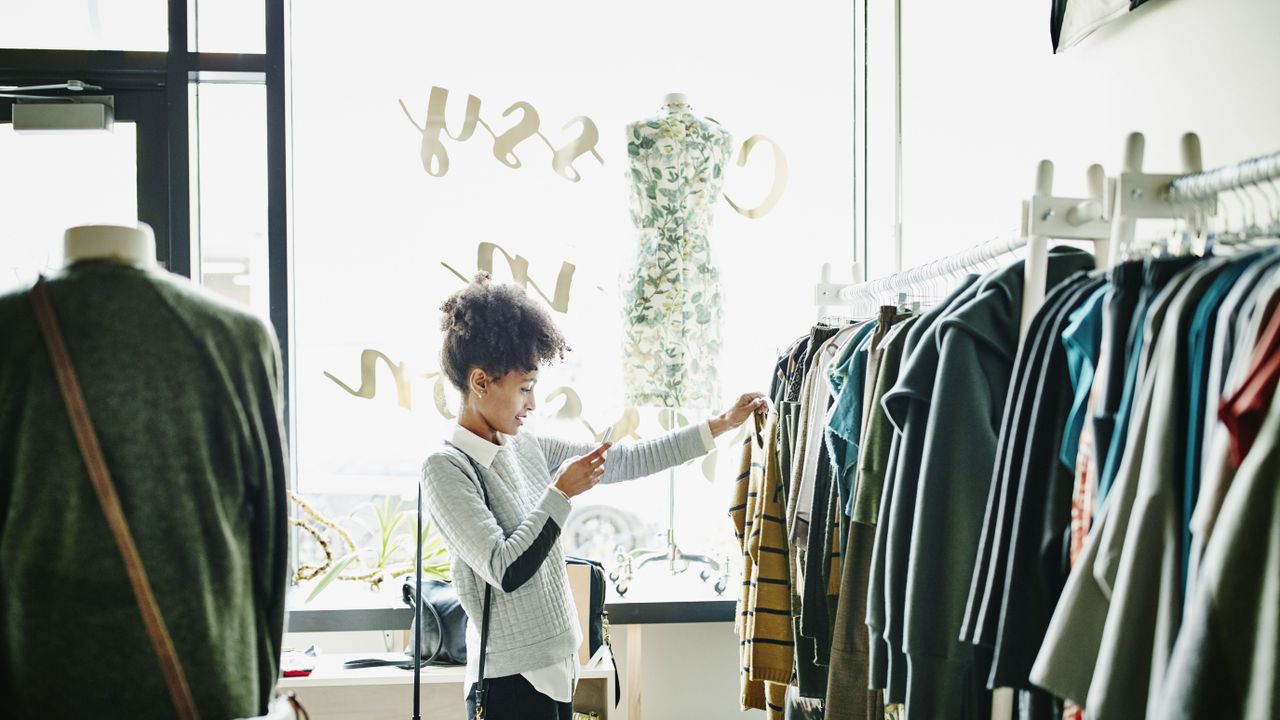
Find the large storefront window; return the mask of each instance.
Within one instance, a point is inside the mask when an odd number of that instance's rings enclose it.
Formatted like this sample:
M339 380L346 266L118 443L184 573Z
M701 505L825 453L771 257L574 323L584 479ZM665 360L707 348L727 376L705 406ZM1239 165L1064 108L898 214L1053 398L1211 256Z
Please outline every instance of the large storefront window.
M693 423L721 410L741 392L767 389L776 355L814 320L813 287L823 261L848 266L853 248L853 20L850 6L797 7L735 2L678 3L663 0L602 17L594 4L578 3L553 11L538 5L363 5L358 13L338 4L294 3L292 15L294 302L298 490L329 518L375 519L386 498L411 500L423 458L451 431L458 396L439 373L439 304L482 267L503 281L519 281L547 304L574 349L565 362L543 371L535 431L586 440L613 423L625 442L659 434L668 418L653 404L628 404L624 368L624 276L649 261L632 218L633 182L660 207L666 186L631 166L628 144L655 141L629 135L628 123L657 116L667 92L685 92L693 111L732 134L723 168L723 193L711 208L709 273L719 272L720 311L707 310L720 333L714 409L693 398L674 420ZM577 499L565 543L612 565L616 547L664 549L668 518L668 477L595 489ZM674 530L681 550L722 559L734 555L726 504L739 461L738 443L723 437L711 459L677 469ZM663 563L636 573L629 597L715 596L696 569L671 581ZM429 109L443 107L443 128Z

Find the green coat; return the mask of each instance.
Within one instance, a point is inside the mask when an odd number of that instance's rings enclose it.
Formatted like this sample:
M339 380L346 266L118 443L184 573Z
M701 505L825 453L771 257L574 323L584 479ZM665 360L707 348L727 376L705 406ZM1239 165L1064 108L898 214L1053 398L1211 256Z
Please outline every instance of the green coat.
M49 293L124 511L201 716L220 719L256 715L264 708L278 673L287 567L286 464L281 422L280 363L274 337L264 323L176 277L107 261L84 261L50 279ZM174 711L116 547L82 461L26 291L0 297L0 689L8 717L173 717Z

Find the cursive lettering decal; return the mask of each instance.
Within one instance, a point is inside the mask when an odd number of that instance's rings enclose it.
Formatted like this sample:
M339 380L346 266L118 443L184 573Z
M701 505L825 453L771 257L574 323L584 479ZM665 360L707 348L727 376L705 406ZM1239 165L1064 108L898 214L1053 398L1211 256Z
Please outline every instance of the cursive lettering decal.
M576 123L581 123L581 130L577 138L564 146L556 150L552 162L553 168L558 174L572 182L580 182L581 176L572 163L584 154L589 153L603 166L603 158L595 148L599 140L599 132L594 122L584 115L574 118L564 125L562 129L567 130Z
M509 168L520 169L524 164L515 151L518 145L536 136L552 153L551 168L563 178L575 183L581 181L581 175L573 164L576 159L589 153L603 166L604 160L596 149L600 137L595 123L585 116L577 116L564 126L566 130L576 123L582 126L576 138L559 148L540 131L540 116L532 104L524 101L516 101L501 114L506 118L519 111L520 118L515 125L498 135L480 116L481 100L473 95L468 95L467 107L462 130L455 136L446 128L445 115L449 90L433 86L429 95L426 121L419 125L403 100L399 100L400 107L409 121L421 135L420 154L424 170L432 177L443 177L449 170L448 152L441 138L442 134L458 142L465 142L471 138L477 127L483 128L493 140L493 156Z
M392 361L385 353L372 349L364 349L361 354L360 365L361 380L359 389L354 389L327 371L323 374L338 385L345 391L354 396L366 399L373 399L377 394L377 364L380 360L390 369L396 386L398 404L405 409L412 409L412 387L409 373L405 364Z
M403 113L421 136L420 157L424 170L432 177L444 177L449 171L449 157L442 135L458 142L467 142L478 128L483 128L493 140L492 155L510 169L520 169L525 164L515 151L523 143L535 137L552 152L551 167L556 174L570 182L579 183L583 177L573 163L588 153L602 166L605 160L597 149L599 134L596 124L588 116L576 116L563 126L562 130L568 130L576 124L580 126L577 136L559 148L540 129L540 117L535 107L526 101L518 101L510 105L502 114L503 119L519 112L519 120L511 127L499 134L480 116L482 100L474 95L468 95L462 129L455 135L448 130L445 119L449 90L433 85L428 98L427 116L423 124L418 124L402 98L398 101ZM773 210L784 192L788 178L788 168L785 156L777 143L766 136L757 134L748 138L741 146L736 164L741 168L746 165L756 144L767 143L773 147L774 175L770 191L758 206L745 209L726 194L725 199L734 211L750 219L761 218Z
M769 192L761 203L754 208L742 208L726 194L724 198L734 211L750 219L757 219L771 212L778 203L784 191L788 178L788 167L785 156L780 146L774 141L766 136L757 134L748 138L743 144L736 164L740 167L745 166L754 147L761 142L767 143L773 147L774 171L773 182Z
M568 262L562 262L560 271L557 278L553 297L548 297L542 289L529 278L529 261L519 254L513 256L500 246L490 242L482 242L478 244L477 261L478 270L493 274L495 253L500 252L506 260L513 278L513 282L523 288L530 287L555 310L562 313L567 313L569 309L570 291L576 266ZM442 261L442 265L465 283L471 282L469 278L448 264Z

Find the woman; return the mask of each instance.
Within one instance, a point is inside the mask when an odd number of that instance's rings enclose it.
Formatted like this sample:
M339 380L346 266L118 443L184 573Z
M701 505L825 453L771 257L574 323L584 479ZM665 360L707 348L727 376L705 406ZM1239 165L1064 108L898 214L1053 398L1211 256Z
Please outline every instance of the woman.
M521 434L520 429L533 407L539 365L563 358L568 346L545 310L514 285L493 284L484 273L444 302L442 364L445 373L464 398L452 440L425 460L423 485L426 505L452 556L453 580L468 618L467 711L474 719L479 641L485 585L493 587L485 675L485 708L487 720L569 720L577 668L575 653L581 638L558 537L571 509L570 500L602 482L617 482L647 476L700 456L713 449L713 437L737 427L767 403L759 393L744 394L730 410L708 422L678 430L660 438L610 450L611 445L572 442Z

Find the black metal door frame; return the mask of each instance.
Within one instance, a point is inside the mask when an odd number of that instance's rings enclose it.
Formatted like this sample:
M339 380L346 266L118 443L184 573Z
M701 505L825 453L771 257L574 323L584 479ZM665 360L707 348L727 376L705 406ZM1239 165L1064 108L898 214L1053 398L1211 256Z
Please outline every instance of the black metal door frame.
M138 125L138 216L155 230L158 258L169 271L191 277L192 265L189 92L191 82L226 80L260 82L266 85L269 293L270 316L283 356L286 433L293 439L293 390L291 364L292 292L289 179L287 0L265 0L265 54L191 53L188 46L189 0L168 0L169 49L165 52L20 49L0 49L0 85L29 85L81 80L104 88L93 93L115 95L117 119ZM0 122L11 122L13 100L0 99Z

